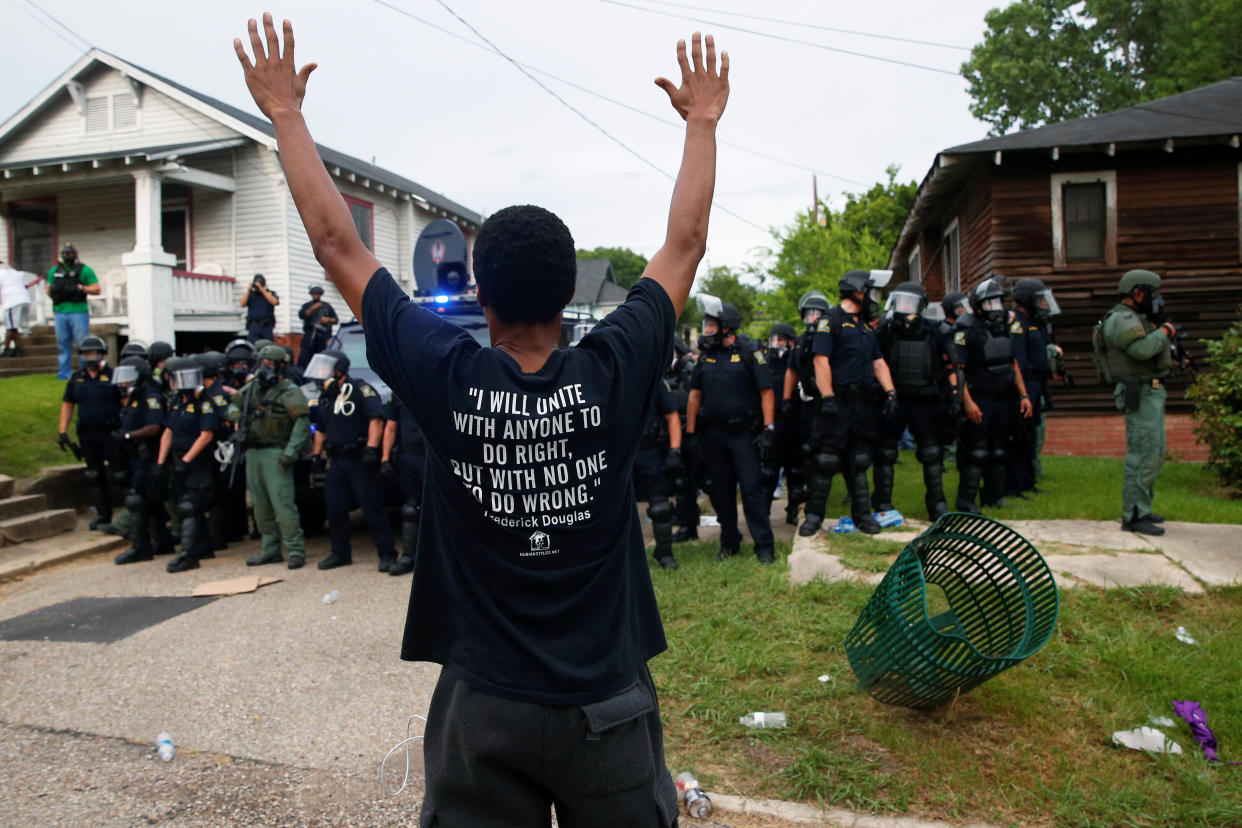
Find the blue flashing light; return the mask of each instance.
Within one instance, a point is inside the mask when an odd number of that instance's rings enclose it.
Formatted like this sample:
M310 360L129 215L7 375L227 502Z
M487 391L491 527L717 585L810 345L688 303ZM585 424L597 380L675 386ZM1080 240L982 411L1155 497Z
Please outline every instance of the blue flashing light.
M437 295L435 298L435 302L438 304L447 304L449 301L449 297L446 295Z

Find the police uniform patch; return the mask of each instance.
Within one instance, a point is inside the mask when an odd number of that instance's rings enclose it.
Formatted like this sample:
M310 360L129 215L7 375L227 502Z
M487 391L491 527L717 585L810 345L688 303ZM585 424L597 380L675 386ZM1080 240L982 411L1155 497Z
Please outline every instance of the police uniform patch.
M712 357L705 357L703 361L707 363L711 363L712 364L716 363L716 358Z
M148 397L147 400L148 408L154 410L159 410L161 407L159 398L155 397Z
M213 407L209 401L204 400L201 405L201 413L208 414L213 412Z
M360 390L363 396L368 398L377 396L373 388L368 385L361 385Z
M966 345L966 331L957 331L954 335L953 340L955 345L962 346Z
M741 361L740 354L735 353L731 355L730 362L736 363Z
M111 378L109 374L103 372L100 376L100 382L107 383L111 382Z
M1019 335L1023 333L1023 329L1021 323L1015 320L1015 321L1011 323L1010 328L1011 333Z
M193 403L191 403L186 405L185 411L188 413L195 413L195 407Z
M818 323L816 330L817 333L831 333L831 323L829 319L823 318Z
M767 363L766 357L762 351L755 351L755 359L757 364L762 365Z

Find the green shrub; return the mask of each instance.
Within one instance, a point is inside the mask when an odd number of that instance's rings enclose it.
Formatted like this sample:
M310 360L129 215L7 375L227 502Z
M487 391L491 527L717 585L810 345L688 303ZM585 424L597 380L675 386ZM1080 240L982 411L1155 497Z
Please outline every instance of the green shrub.
M1207 353L1207 370L1197 376L1192 386L1188 389L1187 396L1195 401L1196 437L1199 442L1209 447L1209 464L1225 486L1242 486L1242 306L1239 307L1239 319L1228 329L1220 340L1203 340Z

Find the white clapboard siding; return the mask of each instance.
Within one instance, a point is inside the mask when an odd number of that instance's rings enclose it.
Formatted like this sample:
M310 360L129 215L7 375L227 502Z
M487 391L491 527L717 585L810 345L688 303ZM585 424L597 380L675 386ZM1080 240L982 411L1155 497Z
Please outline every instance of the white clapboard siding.
M66 90L56 93L55 102L0 147L0 163L4 163L86 155L234 137L236 132L147 87L143 89L142 101L132 127L87 134L85 119ZM110 108L116 96L128 95L132 102L132 87L127 79L110 67L99 66L83 81L86 98L106 98Z
M237 188L235 195L236 223L236 272L235 299L240 300L242 290L247 288L255 274L263 274L270 289L277 292L281 301L277 310L277 333L289 333L288 308L293 300L290 294L285 254L286 237L282 216L282 203L288 192L275 154L251 142L235 150L234 176ZM227 259L220 263L229 268Z
M236 276L232 271L232 226L231 215L233 194L196 187L192 192L191 211L192 215L191 222L193 234L192 270L199 271L200 263L211 262L219 264L227 275Z
M123 280L122 256L134 249L134 186L132 182L125 183L60 189L55 194L56 206L57 236L60 246L70 242L77 247L80 260L91 267L103 283L102 292L105 297L109 295L115 285L108 283L108 274L113 274L113 280Z

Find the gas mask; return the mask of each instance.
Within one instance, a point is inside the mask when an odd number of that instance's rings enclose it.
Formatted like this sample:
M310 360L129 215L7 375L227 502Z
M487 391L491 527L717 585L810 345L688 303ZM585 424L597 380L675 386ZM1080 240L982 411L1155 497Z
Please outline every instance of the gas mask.
M98 371L101 367L103 363L103 356L95 352L87 352L82 355L81 361L84 368L93 371Z
M718 320L708 317L704 319L703 328L704 333L698 339L698 347L700 351L705 351L717 349L722 345L724 336L719 324Z
M1001 297L997 296L984 300L981 309L984 322L991 333L998 336L1004 334L1007 328L1007 314Z
M255 374L261 387L268 388L272 387L279 381L280 377L279 373L276 368L269 364L265 361L260 365Z
M922 320L920 312L921 298L916 294L904 292L894 292L889 297L885 307L885 315L906 331L914 331L920 328Z
M71 247L67 247L61 251L60 260L66 267L71 268L77 263L77 250Z

